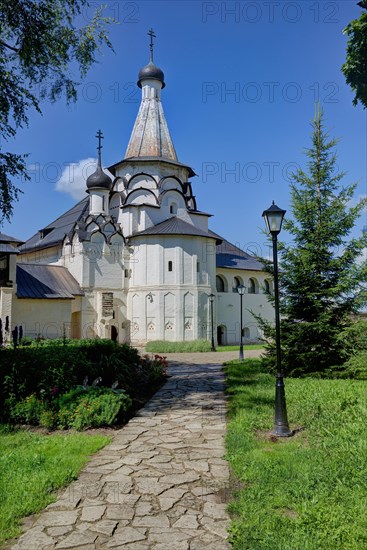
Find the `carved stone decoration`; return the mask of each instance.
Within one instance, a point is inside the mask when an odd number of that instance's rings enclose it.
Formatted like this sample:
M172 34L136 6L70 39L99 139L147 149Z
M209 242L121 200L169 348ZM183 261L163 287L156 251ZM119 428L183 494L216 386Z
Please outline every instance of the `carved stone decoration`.
M168 321L165 326L165 329L168 331L172 331L174 328L173 323L170 321Z
M148 325L148 331L152 332L155 331L155 324L152 322L151 321Z
M137 322L134 322L132 326L133 332L134 333L135 333L139 332L139 326Z
M186 320L186 321L184 326L185 330L192 330L192 323L191 319L190 319Z

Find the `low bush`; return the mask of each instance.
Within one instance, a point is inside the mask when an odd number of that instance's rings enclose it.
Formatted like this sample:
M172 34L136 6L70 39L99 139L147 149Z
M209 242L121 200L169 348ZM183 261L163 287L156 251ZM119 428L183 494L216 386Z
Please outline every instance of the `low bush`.
M199 340L176 342L174 342L159 340L148 342L146 346L146 351L156 353L174 353L197 352L207 352L211 351L211 343L207 340Z
M16 423L25 423L44 426L49 429L57 428L62 429L73 428L80 430L92 427L109 426L115 423L117 419L121 420L132 404L130 397L122 390L115 390L107 388L83 387L78 387L50 402L44 402L33 394L25 399L9 407L9 420Z
M38 424L51 428L59 425L65 427L78 423L75 418L62 422L55 416L55 412L62 409L60 399L78 386L86 386L94 381L104 388L107 397L98 396L95 414L99 419L92 422L110 423L119 419L120 413L124 412L131 404L131 399L138 404L145 401L164 380L166 364L165 359L159 355L140 357L137 350L126 345L119 345L109 340L61 340L40 342L35 345L14 349L4 348L0 349L0 408L3 421L7 421ZM90 424L90 420L82 420L80 426ZM111 409L116 411L119 403L119 411L112 415ZM64 416L68 419L68 413L64 411ZM85 403L91 408L93 403ZM114 394L111 388L117 390Z

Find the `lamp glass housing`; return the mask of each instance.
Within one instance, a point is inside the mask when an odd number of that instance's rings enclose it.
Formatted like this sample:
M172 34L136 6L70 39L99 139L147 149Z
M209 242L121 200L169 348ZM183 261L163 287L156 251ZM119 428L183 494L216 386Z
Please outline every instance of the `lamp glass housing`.
M275 205L274 200L272 204L268 209L264 211L262 215L265 219L265 220L269 233L273 235L277 235L281 232L282 224L286 211L281 209Z
M237 286L237 291L240 295L244 295L246 291L246 287L244 285L241 285Z
M209 298L210 302L214 302L215 296L212 292L209 296Z

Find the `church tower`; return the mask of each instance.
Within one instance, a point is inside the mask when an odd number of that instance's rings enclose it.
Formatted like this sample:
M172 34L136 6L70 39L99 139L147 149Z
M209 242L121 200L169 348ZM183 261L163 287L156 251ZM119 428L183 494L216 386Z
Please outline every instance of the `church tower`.
M102 148L101 141L103 137L100 129L97 134L98 142L98 157L96 171L87 178L87 191L90 195L89 213L93 216L104 215L109 215L109 193L111 188L112 182L111 178L103 171L101 161L101 150Z
M208 296L215 288L215 257L216 239L208 230L208 215L198 210L189 179L195 176L193 169L179 161L168 127L162 106L161 93L165 86L164 72L153 62L153 42L154 34L152 30L148 33L150 37L150 61L140 70L137 84L142 92L141 103L128 145L124 159L108 168L115 178L110 204L110 213L121 225L129 253L125 266L127 277L127 315L129 319L131 342L137 344L156 339L175 340L189 340L207 337L209 320Z

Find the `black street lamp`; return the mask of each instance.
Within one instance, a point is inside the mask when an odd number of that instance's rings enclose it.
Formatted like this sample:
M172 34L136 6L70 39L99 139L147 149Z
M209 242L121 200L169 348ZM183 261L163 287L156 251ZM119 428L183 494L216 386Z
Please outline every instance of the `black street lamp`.
M239 285L238 287L237 285L237 291L240 296L240 344L239 359L241 362L244 358L243 349L243 311L242 304L243 296L247 288L243 285Z
M217 351L215 350L214 339L214 326L213 307L213 303L215 299L215 296L212 292L209 296L211 312L211 351L213 352Z
M277 368L276 378L275 399L274 429L272 433L277 436L282 437L288 437L293 435L293 431L289 427L286 406L284 379L281 362L280 331L279 294L278 258L277 247L277 237L281 230L283 219L286 212L275 205L274 200L272 204L268 209L264 211L262 215L265 219L268 230L272 237L273 249L274 292L275 317L276 339L276 346Z

